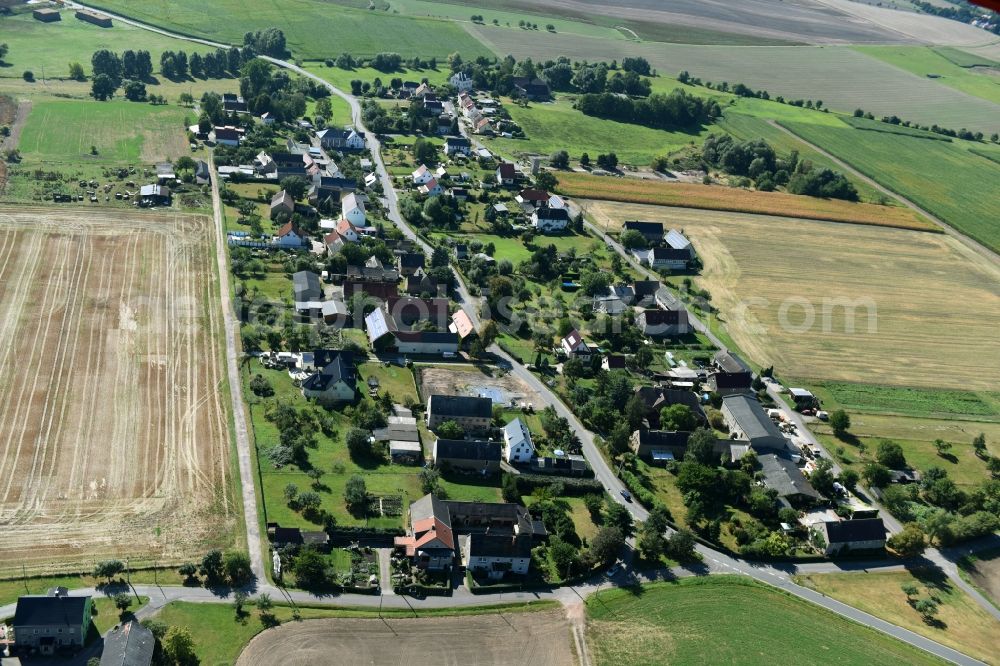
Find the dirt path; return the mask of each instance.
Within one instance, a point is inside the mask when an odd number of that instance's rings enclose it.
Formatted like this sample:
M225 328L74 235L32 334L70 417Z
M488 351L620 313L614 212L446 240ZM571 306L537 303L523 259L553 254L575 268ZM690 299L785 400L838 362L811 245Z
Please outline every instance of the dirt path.
M896 200L912 210L932 221L941 227L945 233L961 241L965 246L993 262L1000 260L1000 255L974 240L963 234L953 227L908 199L882 185L817 145L812 143L773 120L769 119L768 123L777 129L801 141L829 159L846 172L870 185L880 192Z
M4 138L0 145L0 150L5 151L11 149L16 148L19 142L19 138L31 108L31 102L27 100L23 100L18 102L15 110L13 122L9 125L10 131L10 135Z

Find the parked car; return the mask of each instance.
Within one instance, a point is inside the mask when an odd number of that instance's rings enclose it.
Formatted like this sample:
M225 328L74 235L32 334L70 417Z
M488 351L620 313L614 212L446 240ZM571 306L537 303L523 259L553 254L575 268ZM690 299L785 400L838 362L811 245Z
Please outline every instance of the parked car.
M621 496L628 502L632 502L632 498L631 494L628 490L624 489L623 488L620 492Z

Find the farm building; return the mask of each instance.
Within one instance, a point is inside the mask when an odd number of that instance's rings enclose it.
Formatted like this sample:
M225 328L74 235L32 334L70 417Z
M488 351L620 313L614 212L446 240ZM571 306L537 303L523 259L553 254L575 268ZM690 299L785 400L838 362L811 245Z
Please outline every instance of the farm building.
M688 407L701 424L707 423L707 418L696 394L691 391L663 388L651 386L640 386L635 388L635 393L642 402L645 410L645 418L651 429L658 429L660 425L660 411L665 407L677 404L682 404Z
M112 20L109 16L89 10L82 9L77 11L75 15L77 19L102 27L108 28L112 27Z
M779 500L785 505L806 505L821 499L820 494L814 489L794 462L786 456L773 453L766 453L757 457L759 462L766 486L777 491Z
M432 449L432 461L436 467L441 468L471 472L486 475L499 473L502 456L502 448L500 443L483 440L456 440L437 438L434 443Z
M768 416L757 397L751 392L724 396L721 411L731 433L744 440L748 441L756 451L788 451L789 443L775 423Z
M636 318L636 324L645 336L654 338L682 336L690 334L692 329L689 323L688 314L685 309L675 310L645 309Z
M531 217L534 228L544 233L563 230L568 226L569 220L569 215L567 210L562 208L549 208L543 207L535 210Z
M295 211L295 204L294 200L286 190L282 190L274 195L270 203L270 220L275 220L279 214L283 213L290 216Z
M14 618L11 624L14 629L16 647L20 650L37 649L42 655L51 655L60 649L82 647L91 623L92 598L88 596L68 596L64 588L55 588L47 595L35 595L23 596L18 599Z
M53 22L61 20L61 14L57 9L51 8L42 8L33 10L33 18L43 22Z
M139 202L141 206L167 206L171 205L171 193L169 187L161 185L152 185L144 185L140 187Z
M492 399L484 397L445 395L434 394L428 398L426 413L426 421L429 429L434 430L447 421L454 421L467 432L476 432L485 431L489 426L492 419Z
M681 232L674 229L670 229L664 238L667 245L671 248L678 251L686 251L691 259L695 258L695 253L692 243Z
M149 666L152 662L156 639L151 631L137 621L133 620L116 626L105 636L103 650L100 660L100 666Z
M636 231L641 234L649 245L656 246L660 244L664 238L664 225L659 222L631 221L625 221L623 225L623 231Z
M752 370L739 356L731 352L725 352L719 351L714 358L715 370L708 375L708 385L711 390L723 395L742 393L750 390L752 385Z
M539 78L515 77L512 81L517 94L531 101L547 100L551 94L548 84L543 80Z
M648 251L647 258L647 262L650 267L655 270L663 269L672 270L685 270L691 258L689 250L678 250L671 247L655 247Z

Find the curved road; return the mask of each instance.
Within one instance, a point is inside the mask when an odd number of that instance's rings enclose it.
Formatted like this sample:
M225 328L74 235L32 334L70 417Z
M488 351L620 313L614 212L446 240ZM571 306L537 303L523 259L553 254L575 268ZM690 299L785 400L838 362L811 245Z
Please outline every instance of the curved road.
M430 597L419 601L397 596L342 595L326 598L305 592L280 589L267 583L260 532L247 422L243 407L236 339L238 328L229 295L229 279L225 253L225 238L216 175L213 167L212 176L214 213L217 230L217 248L227 347L227 369L231 387L248 546L253 570L261 584L253 591L291 602L325 603L365 607L416 607L433 608L482 605L508 601L520 602L548 598L566 603L595 592L601 584L592 583L574 588L557 588L550 592L531 592L485 595L457 594L451 597ZM698 550L704 560L705 568L697 573L728 573L745 575L781 588L794 595L885 633L956 664L969 665L982 663L955 650L794 583L790 578L799 568L793 565L784 568L744 561L699 545ZM489 350L509 363L513 372L540 393L576 431L595 474L614 500L626 506L635 519L642 522L649 512L638 504L624 501L620 493L624 487L598 449L593 436L562 401L522 365L494 345ZM396 194L382 158L379 138L364 127L359 100L315 75L287 61L265 57L271 63L317 81L350 104L355 127L366 133L369 149L377 169L392 221L428 253L433 251L400 216ZM147 612L153 612L169 601L229 602L227 597L202 588L135 586L135 591L152 599ZM177 39L222 48L230 45L180 35L99 9L119 21ZM478 325L479 319L474 300L469 294L460 276L456 271L463 308ZM725 348L700 321L692 320L719 348ZM836 563L822 563L822 572L842 570ZM68 6L86 6L69 1Z

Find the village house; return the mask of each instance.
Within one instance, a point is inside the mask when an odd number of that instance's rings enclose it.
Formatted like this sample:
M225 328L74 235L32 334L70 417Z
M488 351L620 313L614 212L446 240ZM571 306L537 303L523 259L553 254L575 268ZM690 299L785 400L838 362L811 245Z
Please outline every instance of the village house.
M242 128L238 128L233 126L219 126L214 128L214 139L215 143L223 145L238 147L241 142L245 132Z
M437 438L432 447L432 462L436 467L448 470L471 472L484 475L491 475L499 472L502 455L501 443L482 440L456 440Z
M683 459L691 432L640 429L633 432L630 438L630 447L637 457L653 463L663 463ZM713 445L713 452L721 458L725 458L729 462L736 462L748 452L750 447L744 442L722 439L716 439Z
M277 234L277 240L275 244L279 247L289 249L301 249L309 243L308 238L297 225L291 222L286 222L279 230Z
M565 230L569 223L569 216L566 209L539 208L534 211L531 218L533 227L543 233Z
M360 197L356 193L351 192L340 201L341 206L340 211L341 216L356 227L361 227L365 226L365 206Z
M454 421L468 433L479 432L485 432L489 427L492 420L492 399L484 397L480 397L432 394L428 399L426 413L426 425L431 430L435 430L443 423L447 421Z
M623 232L628 231L635 231L641 234L649 246L658 246L663 242L664 236L664 225L659 222L633 221L625 221L623 225Z
M459 308L452 316L452 320L449 326L450 331L457 334L460 340L464 342L468 337L476 335L476 331L473 322L467 313L463 310Z
M356 373L354 360L352 352L339 350L315 350L313 354L314 373L309 376L301 385L304 398L315 400L322 404L331 404L354 401L356 391Z
M521 205L525 212L529 212L539 208L547 208L550 197L549 193L543 190L533 189L524 189L515 196L515 200Z
M417 271L425 268L426 256L421 252L407 252L397 255L397 264L400 275L404 277L414 275Z
M372 311L365 319L365 325L372 349L378 351L393 351L403 354L436 354L457 353L459 345L458 336L448 331L448 300L443 298L423 299L412 297L388 297L383 305Z
M780 502L785 506L807 506L821 499L821 495L815 490L795 463L787 453L778 453L770 452L762 454L757 457L766 486L776 491Z
M605 371L624 370L627 368L626 357L621 355L609 354L604 356L601 366Z
M543 101L549 99L551 95L548 84L541 78L516 77L512 81L516 94L530 101Z
M870 551L884 549L886 544L886 528L881 518L869 518L838 521L827 521L820 523L818 528L826 544L825 555L830 556L842 554L848 551Z
M360 151L365 149L365 135L353 129L339 128L326 128L317 132L316 135L320 142L321 147L326 150L351 151Z
M692 330L686 309L675 310L645 309L636 316L636 325L646 337L656 338L684 336L690 334Z
M649 429L655 430L660 428L660 413L663 408L678 404L686 405L698 420L700 426L707 423L707 417L699 400L697 394L691 391L650 386L640 386L635 388L635 393L644 405L645 419Z
M18 650L38 650L43 656L52 656L58 649L77 649L83 647L91 623L92 611L92 600L90 596L69 596L65 588L54 588L46 595L28 595L19 597L11 625L14 629L15 643Z
M418 187L418 192L422 195L429 197L439 196L444 193L444 188L436 178L430 178L432 179Z
M203 160L196 160L194 177L196 185L204 185L211 182L210 170L207 162Z
M473 80L466 72L458 72L449 77L449 83L460 93L466 92L466 93L472 90L474 86Z
M224 93L222 98L223 110L227 113L245 113L247 110L247 104L243 98L233 93Z
M572 329L561 341L561 348L568 356L589 357L592 351L590 347L584 340L582 336L577 329Z
M422 269L419 269L406 278L406 284L404 290L407 295L416 296L422 296L423 294L434 295L438 293L438 285L436 280Z
M507 423L503 430L504 443L503 448L503 459L510 464L527 464L535 454L535 448L533 444L531 434L525 422L519 417Z
M496 168L496 179L498 184L505 187L513 187L517 180L517 173L513 163L503 162Z
M680 271L688 268L691 258L689 250L679 250L669 247L655 247L648 251L647 258L647 262L650 267L655 270L663 270Z
M471 142L466 137L447 137L445 141L444 151L446 155L450 156L459 155L469 155L471 151Z
M500 579L509 573L524 575L530 570L531 549L538 545L548 536L540 520L535 520L526 508L518 504L446 501L429 494L409 505L408 536L396 537L395 544L416 567L430 571L451 571L458 561L470 572L486 574L490 579Z
M430 170L426 165L421 164L417 169L412 172L411 177L412 183L416 186L425 185L435 178Z
M100 666L149 666L152 662L156 640L152 632L136 620L130 620L111 629L104 637L103 649L100 660Z
M295 208L295 202L291 195L286 190L282 190L272 197L270 204L270 219L273 221L282 213L288 216L293 215Z
M736 354L728 351L719 351L714 358L714 369L709 372L707 384L710 390L724 396L726 395L743 393L751 390L753 373L749 366Z
M323 299L323 291L319 276L315 273L311 271L299 271L292 275L294 301L298 310L300 304L307 303L311 301L319 301Z

